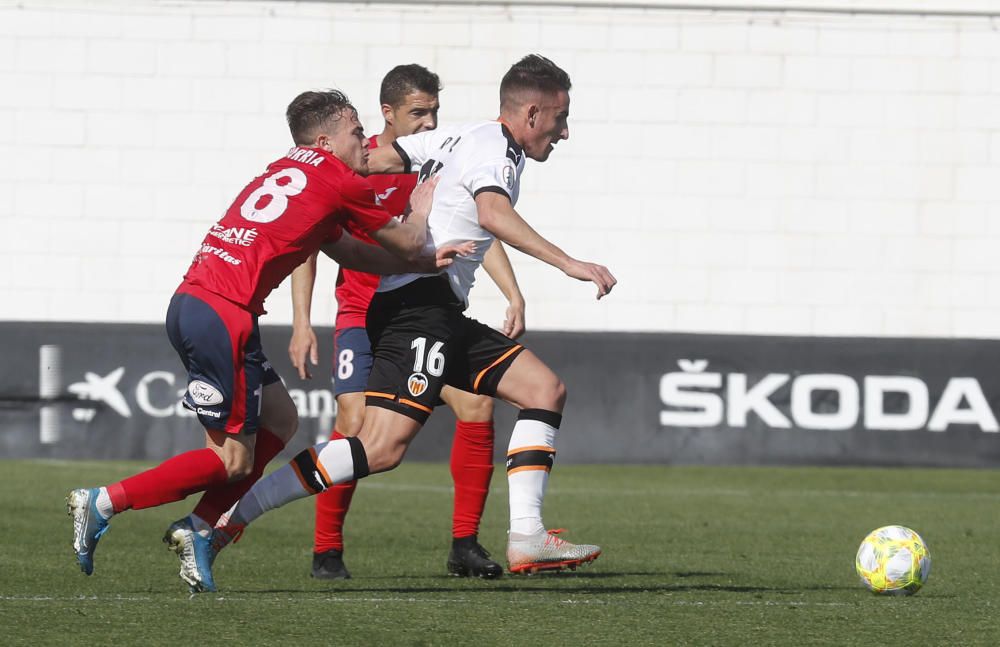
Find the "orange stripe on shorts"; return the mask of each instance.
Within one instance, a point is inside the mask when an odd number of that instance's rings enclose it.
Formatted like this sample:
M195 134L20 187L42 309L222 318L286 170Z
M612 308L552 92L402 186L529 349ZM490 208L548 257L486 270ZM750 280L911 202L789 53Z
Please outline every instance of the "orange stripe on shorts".
M507 351L491 364L480 372L475 379L473 386L473 391L478 392L478 388L481 381L485 374L502 362L513 353L519 349L524 348L520 345L516 345Z
M366 391L364 395L374 397L387 399L399 402L400 403L429 413L433 413L433 409L411 400L402 398L397 398L395 395L377 392L372 392Z

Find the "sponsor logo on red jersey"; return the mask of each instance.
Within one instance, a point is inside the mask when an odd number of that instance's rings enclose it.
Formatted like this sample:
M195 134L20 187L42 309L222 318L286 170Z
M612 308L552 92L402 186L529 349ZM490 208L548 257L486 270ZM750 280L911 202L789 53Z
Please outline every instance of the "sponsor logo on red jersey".
M226 228L216 223L209 234L227 243L240 246L247 247L251 246L258 236L258 232L256 228L252 228L232 227Z

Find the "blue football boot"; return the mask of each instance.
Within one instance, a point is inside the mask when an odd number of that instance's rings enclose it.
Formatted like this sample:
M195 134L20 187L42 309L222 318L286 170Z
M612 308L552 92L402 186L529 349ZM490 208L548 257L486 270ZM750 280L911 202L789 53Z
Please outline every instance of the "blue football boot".
M94 568L93 557L99 538L109 529L109 522L98 513L96 506L96 500L99 493L98 487L91 489L76 489L70 492L66 499L67 503L67 512L73 519L73 548L82 571L87 575L92 575Z
M204 537L195 531L189 516L170 524L162 540L167 544L168 549L176 553L180 561L180 577L189 587L190 593L207 592L213 592L217 591L212 572L212 568L217 552L213 547L211 539Z

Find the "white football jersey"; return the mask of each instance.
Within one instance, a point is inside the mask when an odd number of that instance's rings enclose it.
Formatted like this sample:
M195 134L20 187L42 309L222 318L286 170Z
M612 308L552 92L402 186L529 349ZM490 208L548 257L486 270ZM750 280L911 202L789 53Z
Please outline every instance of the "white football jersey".
M499 121L488 121L448 128L441 128L399 138L393 144L403 160L406 172L418 172L420 182L434 174L440 178L434 193L433 206L428 219L428 241L425 251L430 254L438 247L449 242L470 240L476 243L476 252L468 257L457 257L446 271L453 289L466 305L475 274L494 239L493 235L480 226L474 196L486 190L508 196L513 206L517 202L521 175L525 163L523 151L506 128ZM378 291L383 292L398 288L428 274L407 273L383 276Z

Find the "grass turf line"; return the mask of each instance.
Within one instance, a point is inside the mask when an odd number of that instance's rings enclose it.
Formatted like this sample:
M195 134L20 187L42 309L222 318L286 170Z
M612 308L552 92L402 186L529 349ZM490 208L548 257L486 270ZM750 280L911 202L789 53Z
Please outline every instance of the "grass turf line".
M64 510L64 495L73 487L107 483L145 466L134 463L0 461L0 626L4 645L137 644L275 644L306 641L322 645L753 645L997 644L1000 640L998 567L1000 563L1000 479L987 470L558 466L551 480L544 513L549 527L566 527L568 540L602 544L605 552L595 563L574 573L483 581L446 577L445 564L450 536L450 478L446 465L412 463L360 483L347 527L347 563L355 579L332 583L309 579L313 514L312 502L297 502L265 516L218 559L215 571L220 593L190 597L177 576L177 559L159 542L166 525L189 511L195 500L115 517L95 556L96 573L89 578L80 573L70 548L71 522ZM892 523L911 526L928 542L934 563L929 583L916 597L902 599L875 597L860 587L852 563L860 540L875 527ZM498 471L481 532L481 542L503 562L506 525L506 481Z

